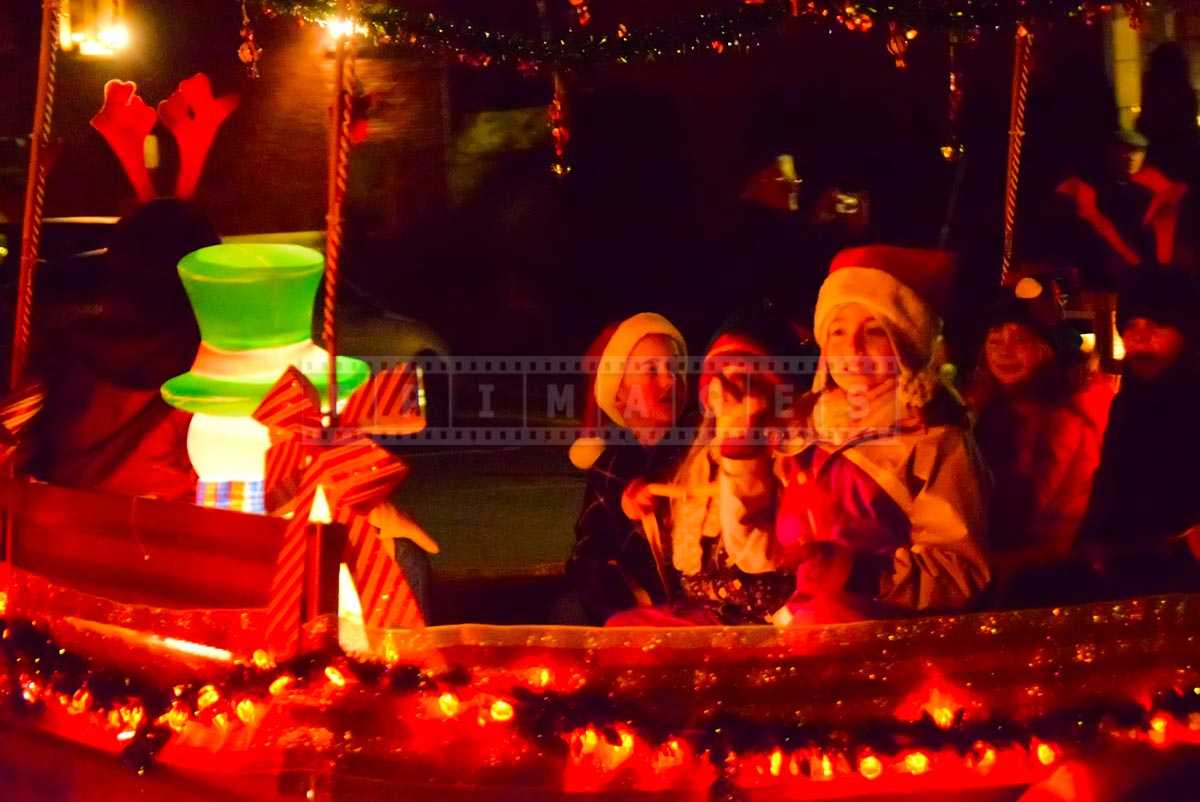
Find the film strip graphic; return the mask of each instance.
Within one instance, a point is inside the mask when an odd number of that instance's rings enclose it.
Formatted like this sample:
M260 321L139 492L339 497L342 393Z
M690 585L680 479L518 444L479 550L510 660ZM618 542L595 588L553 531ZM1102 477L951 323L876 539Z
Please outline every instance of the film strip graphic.
M374 439L384 445L476 446L569 445L581 437L599 437L609 444L639 443L638 431L604 422L607 418L589 398L598 377L608 377L611 387L628 381L617 408L634 421L646 419L665 406L679 411L697 406L699 383L719 380L727 413L732 404L746 404L746 419L779 421L811 388L820 363L816 356L771 357L726 356L660 359L651 364L630 366L626 361L573 356L499 356L404 358L394 357L365 357L373 373L404 367L415 372L415 380L406 383L403 395L392 400L413 416L421 416L426 424L420 431L399 435L371 432ZM660 433L662 445L690 445L702 431L699 418L695 415ZM780 433L777 424L747 427L743 437L748 441L776 440ZM897 360L876 360L875 369L900 376ZM895 434L893 426L872 432L872 439ZM338 433L326 431L324 437L336 437ZM849 392L850 402L854 404L855 392ZM630 369L639 375L630 380ZM759 413L751 416L751 404Z

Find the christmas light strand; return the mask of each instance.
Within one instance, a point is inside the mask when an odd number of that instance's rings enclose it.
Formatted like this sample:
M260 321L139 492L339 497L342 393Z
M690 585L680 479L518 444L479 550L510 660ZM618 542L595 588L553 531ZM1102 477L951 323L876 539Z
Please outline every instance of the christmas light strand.
M393 752L406 753L405 738L429 742L466 732L497 749L530 744L544 768L553 765L586 774L600 785L640 766L652 783L694 785L701 777L716 792L766 783L897 778L945 769L985 776L999 764L1040 772L1095 746L1116 741L1160 745L1200 742L1200 688L1186 684L1134 699L1100 699L1025 721L976 715L977 710L937 691L915 717L883 717L853 725L837 721L764 721L737 714L710 713L693 722L694 710L675 717L652 713L636 687L608 693L580 686L565 689L551 666L480 670L458 667L434 672L411 665L360 661L339 653L311 653L274 666L263 653L219 676L167 688L107 670L87 658L59 646L43 629L23 620L0 621L3 628L0 697L8 714L35 715L52 705L107 728L122 747L121 762L139 774L150 769L164 746L190 726L217 728L228 733L258 724L273 705L287 705L291 698L320 699L321 721L298 715L296 726L321 726L344 734L340 746L330 746L329 758L338 759L337 749L359 750L373 736L357 732L365 699L383 716L388 704L403 703L427 712L408 716L409 728L397 732Z
M764 36L781 31L787 24L799 22L863 32L875 30L910 32L920 31L1009 30L1020 24L1074 18L1090 23L1113 8L1110 3L1074 0L911 0L888 3L838 2L834 0L759 0L747 3L730 0L729 12L688 15L669 24L640 28L628 23L602 30L594 18L553 40L540 35L486 28L467 20L431 13L419 13L379 2L364 4L359 21L376 45L401 47L440 56L449 53L465 64L482 67L506 65L523 71L566 70L594 64L644 62L702 53L723 54L754 48ZM313 21L329 20L334 12L333 0L261 0L265 14L286 14ZM1132 0L1121 4L1131 20L1139 19L1146 1ZM902 41L889 34L889 47L896 48Z

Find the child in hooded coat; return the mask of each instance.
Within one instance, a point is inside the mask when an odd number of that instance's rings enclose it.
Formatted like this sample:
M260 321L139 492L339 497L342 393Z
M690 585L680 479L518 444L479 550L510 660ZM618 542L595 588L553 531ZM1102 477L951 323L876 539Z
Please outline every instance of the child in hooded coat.
M812 393L803 399L775 470L783 485L774 526L784 565L796 573L795 592L774 616L775 624L826 623L925 612L960 611L973 602L987 586L991 574L984 550L986 516L984 471L960 399L943 382L937 352L942 323L934 308L948 297L953 264L945 254L887 246L870 246L843 251L836 257L818 298L813 329L822 354Z
M1081 350L1082 338L1063 319L1052 281L1027 275L1010 287L1002 288L1002 296L988 312L986 337L973 383L964 391L976 412L975 435L993 481L989 510L989 544L997 587L1007 586L1008 578L1023 568L1063 558L1070 552L1087 506L1100 456L1100 444L1112 392L1106 383L1091 375Z

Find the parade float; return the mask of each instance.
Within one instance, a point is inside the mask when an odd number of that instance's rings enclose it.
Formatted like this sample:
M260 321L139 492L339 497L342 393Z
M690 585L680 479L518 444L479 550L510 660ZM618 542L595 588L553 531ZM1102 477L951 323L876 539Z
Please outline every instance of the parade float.
M348 88L338 88L330 150L330 228L326 253L285 245L219 245L193 252L179 266L204 338L192 370L162 388L166 401L195 414L188 444L202 479L195 504L60 487L15 476L11 461L45 391L23 381L45 175L57 2L48 0L21 265L22 275L13 368L14 388L0 413L6 477L0 485L5 533L0 604L4 618L0 694L6 743L73 776L68 798L100 798L120 785L139 798L476 799L684 799L883 798L911 793L933 798L1107 799L1179 765L1193 765L1200 736L1200 600L1190 597L1145 598L1085 606L792 628L601 629L467 624L426 627L390 551L368 516L404 478L406 466L371 438L421 429L420 372L403 364L369 377L365 365L337 356L331 329L318 349L309 336L309 312L323 272L327 326L332 328L349 128ZM1014 96L1023 97L1030 33L1018 29ZM700 37L737 24L737 16L695 24ZM339 596L353 598L360 615L339 615ZM820 13L818 6L790 4L790 13ZM258 58L251 34L242 60ZM867 10L839 9L862 24ZM344 40L338 47L338 76L346 58ZM414 41L431 27L413 23ZM1014 132L1024 105L1014 100ZM539 55L517 46L513 58Z

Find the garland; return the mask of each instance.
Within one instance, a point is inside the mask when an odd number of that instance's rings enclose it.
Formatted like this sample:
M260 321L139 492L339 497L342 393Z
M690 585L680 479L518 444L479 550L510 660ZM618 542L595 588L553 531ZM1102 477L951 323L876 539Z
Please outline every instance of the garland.
M436 741L441 727L454 727L493 750L529 746L543 770L547 762L565 765L568 777L585 774L584 786L600 787L622 774L641 778L634 787L705 781L716 795L734 795L737 788L778 780L870 780L946 770L982 775L1015 761L1032 770L1044 770L1083 750L1112 741L1136 741L1162 745L1200 740L1200 687L1171 687L1143 700L1107 698L1024 722L994 717L972 720L966 709L938 691L911 716L882 718L858 725L813 721L769 722L715 712L691 728L648 712L636 687L610 691L560 689L550 668L507 669L501 679L459 667L433 672L402 663L391 665L354 659L342 653L310 653L273 666L263 652L223 676L162 689L139 678L109 671L85 657L62 648L40 628L25 620L0 621L3 631L0 695L11 714L35 715L53 704L105 726L123 746L119 759L132 770L144 774L175 735L191 725L229 730L255 725L271 706L295 703L294 727L330 729L346 735L338 747L352 750L371 739L371 726L362 719L363 709L387 719L388 704L403 702L427 713L407 716L412 723L389 753L403 756L418 742Z
M826 27L868 32L879 26L884 30L919 31L924 29L958 31L1015 28L1018 24L1059 19L1081 19L1089 22L1111 9L1111 4L1094 0L907 0L903 2L881 3L826 0L744 0L732 12L691 15L667 25L637 29L624 24L603 33L591 18L559 39L483 28L466 21L429 13L423 14L381 3L365 3L359 20L377 44L398 46L430 54L449 54L472 66L509 65L523 71L560 70L605 63L633 63L701 53L718 54L749 50L765 35L779 32L787 22L801 21ZM333 17L334 3L329 0L260 0L266 15L286 14L314 22L327 21ZM1132 24L1137 25L1147 0L1128 0L1122 3ZM891 34L888 48L901 41Z

